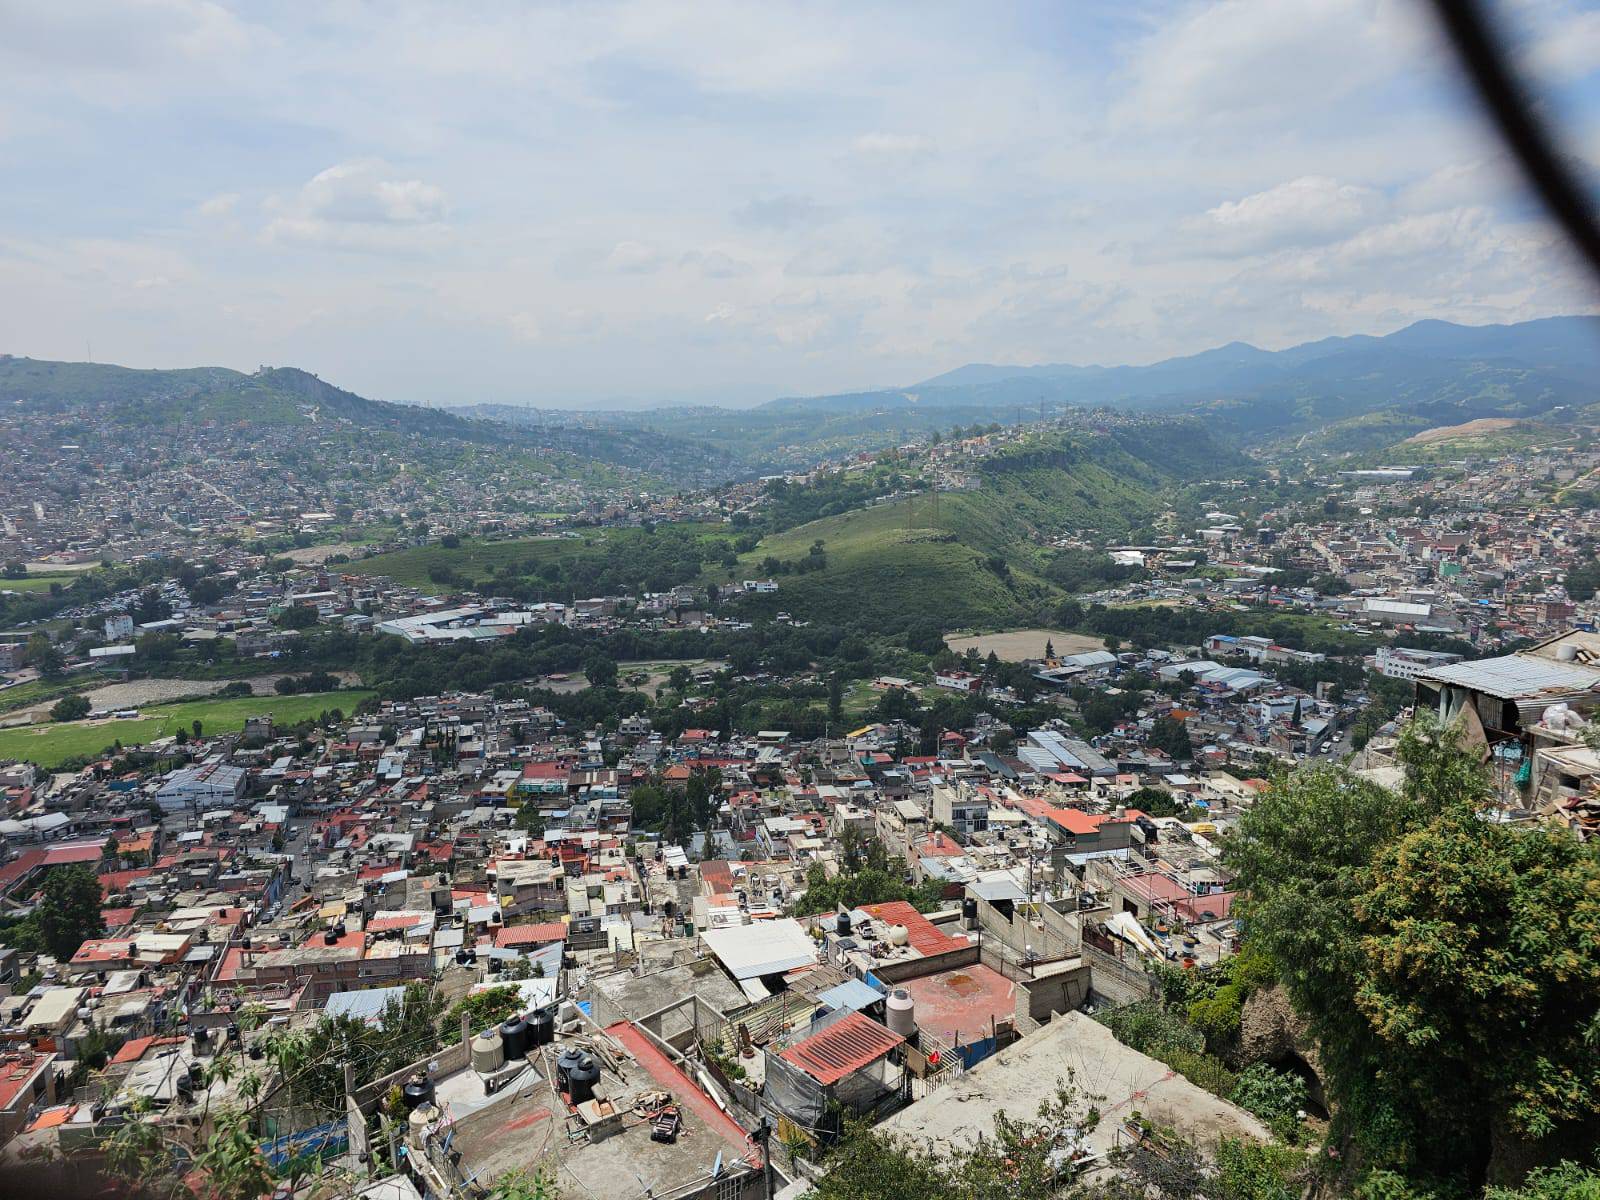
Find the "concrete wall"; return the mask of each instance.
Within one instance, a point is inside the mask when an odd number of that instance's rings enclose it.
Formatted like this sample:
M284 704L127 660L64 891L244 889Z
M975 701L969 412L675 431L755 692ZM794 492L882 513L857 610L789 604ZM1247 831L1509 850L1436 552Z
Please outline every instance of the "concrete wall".
M1015 1019L1017 1032L1025 1034L1048 1022L1053 1014L1078 1010L1087 999L1090 991L1091 966L1079 957L1045 965L1032 980L1017 980L1016 989Z
M980 950L976 942L967 946L939 955L879 964L872 967L872 974L887 984L937 973L957 967L971 965L980 961Z
M1089 983L1093 993L1098 997L1117 1005L1132 1003L1156 994L1156 982L1141 970L1130 966L1089 944L1085 944L1082 949L1083 959L1090 969Z

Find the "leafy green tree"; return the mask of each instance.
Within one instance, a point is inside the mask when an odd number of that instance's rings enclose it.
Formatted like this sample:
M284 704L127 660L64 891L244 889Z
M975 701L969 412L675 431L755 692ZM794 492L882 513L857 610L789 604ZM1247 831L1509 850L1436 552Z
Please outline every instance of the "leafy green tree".
M54 868L45 880L35 913L38 936L45 948L59 960L69 959L86 939L100 935L105 930L101 910L102 888L95 874L83 863Z
M61 722L77 720L86 716L91 710L91 705L86 697L79 695L65 696L53 705L50 711L50 715L53 721Z
M590 685L597 688L615 687L618 677L618 668L616 660L597 651L586 659L583 666L583 672Z
M1282 780L1245 815L1225 854L1247 899L1240 905L1254 947L1269 956L1317 1041L1339 1124L1349 1129L1375 1165L1480 1178L1496 1136L1526 1143L1567 1132L1600 1115L1600 854L1565 832L1509 825L1481 818L1494 793L1479 754L1461 745L1458 733L1424 717L1404 729L1397 752L1406 774L1397 794L1329 766L1303 769Z

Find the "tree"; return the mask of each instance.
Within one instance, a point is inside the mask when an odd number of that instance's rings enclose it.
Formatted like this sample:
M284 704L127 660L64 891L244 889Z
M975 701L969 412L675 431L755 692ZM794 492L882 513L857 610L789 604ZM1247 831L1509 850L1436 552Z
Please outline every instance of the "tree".
M202 737L203 729L203 723L201 719L195 718L191 724L192 733L194 738L198 740Z
M480 1032L520 1012L522 1004L521 991L517 987L499 986L469 995L458 1001L451 1007L440 1023L440 1037L442 1041L453 1041L459 1037L460 1020L463 1015L469 1017L469 1028L475 1032Z
M1480 755L1460 744L1459 733L1425 717L1404 728L1396 753L1406 772L1398 794L1331 767L1304 768L1280 782L1243 816L1224 853L1246 898L1239 907L1253 946L1268 955L1317 1042L1339 1120L1377 1166L1482 1178L1491 1147L1541 1140L1545 1152L1600 1111L1600 851L1565 832L1482 820L1494 794Z
M63 698L55 703L50 710L50 715L53 721L61 722L77 720L87 715L91 710L91 705L86 697L79 695L70 695Z
M102 890L98 879L90 868L81 863L53 869L45 881L35 914L39 938L46 949L60 961L69 960L86 939L100 935L105 930L101 910Z
M1395 1088L1408 1090L1416 1104L1474 1114L1481 1130L1507 1116L1516 1133L1531 1141L1600 1115L1600 879L1600 856L1565 829L1529 830L1482 820L1470 805L1455 804L1426 824L1383 849L1376 861L1370 888L1354 902L1363 935L1364 964L1355 1002L1386 1048L1382 1069Z
M584 674L591 686L598 688L615 687L618 677L618 667L615 660L602 652L596 651L585 660L583 667Z
M1169 716L1161 716L1154 721L1149 741L1150 745L1161 750L1176 762L1192 759L1194 753L1192 743L1184 722Z
M836 723L842 718L843 686L838 672L834 672L829 675L827 700L829 720Z

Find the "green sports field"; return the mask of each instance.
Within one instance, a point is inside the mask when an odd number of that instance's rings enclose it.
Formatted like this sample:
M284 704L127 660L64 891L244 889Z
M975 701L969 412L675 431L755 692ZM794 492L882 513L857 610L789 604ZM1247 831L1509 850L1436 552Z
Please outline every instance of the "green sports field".
M136 718L37 724L0 730L0 760L23 758L47 769L78 757L95 755L119 740L126 748L191 728L193 720L201 720L203 734L237 732L251 716L271 715L278 724L291 725L337 707L348 716L360 702L373 694L370 690L352 690L299 695L197 700L142 709Z

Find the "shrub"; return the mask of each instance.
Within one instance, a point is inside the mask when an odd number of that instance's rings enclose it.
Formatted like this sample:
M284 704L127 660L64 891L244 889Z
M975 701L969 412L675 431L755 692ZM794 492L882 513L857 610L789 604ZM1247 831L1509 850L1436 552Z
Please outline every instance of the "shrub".
M90 702L85 697L78 695L69 695L57 701L50 710L51 719L58 722L77 720L87 715L91 710Z
M1308 1098L1305 1081L1295 1073L1278 1070L1265 1063L1256 1063L1240 1073L1228 1099L1249 1111L1266 1123L1275 1126L1284 1119L1297 1120L1297 1114L1305 1108Z

